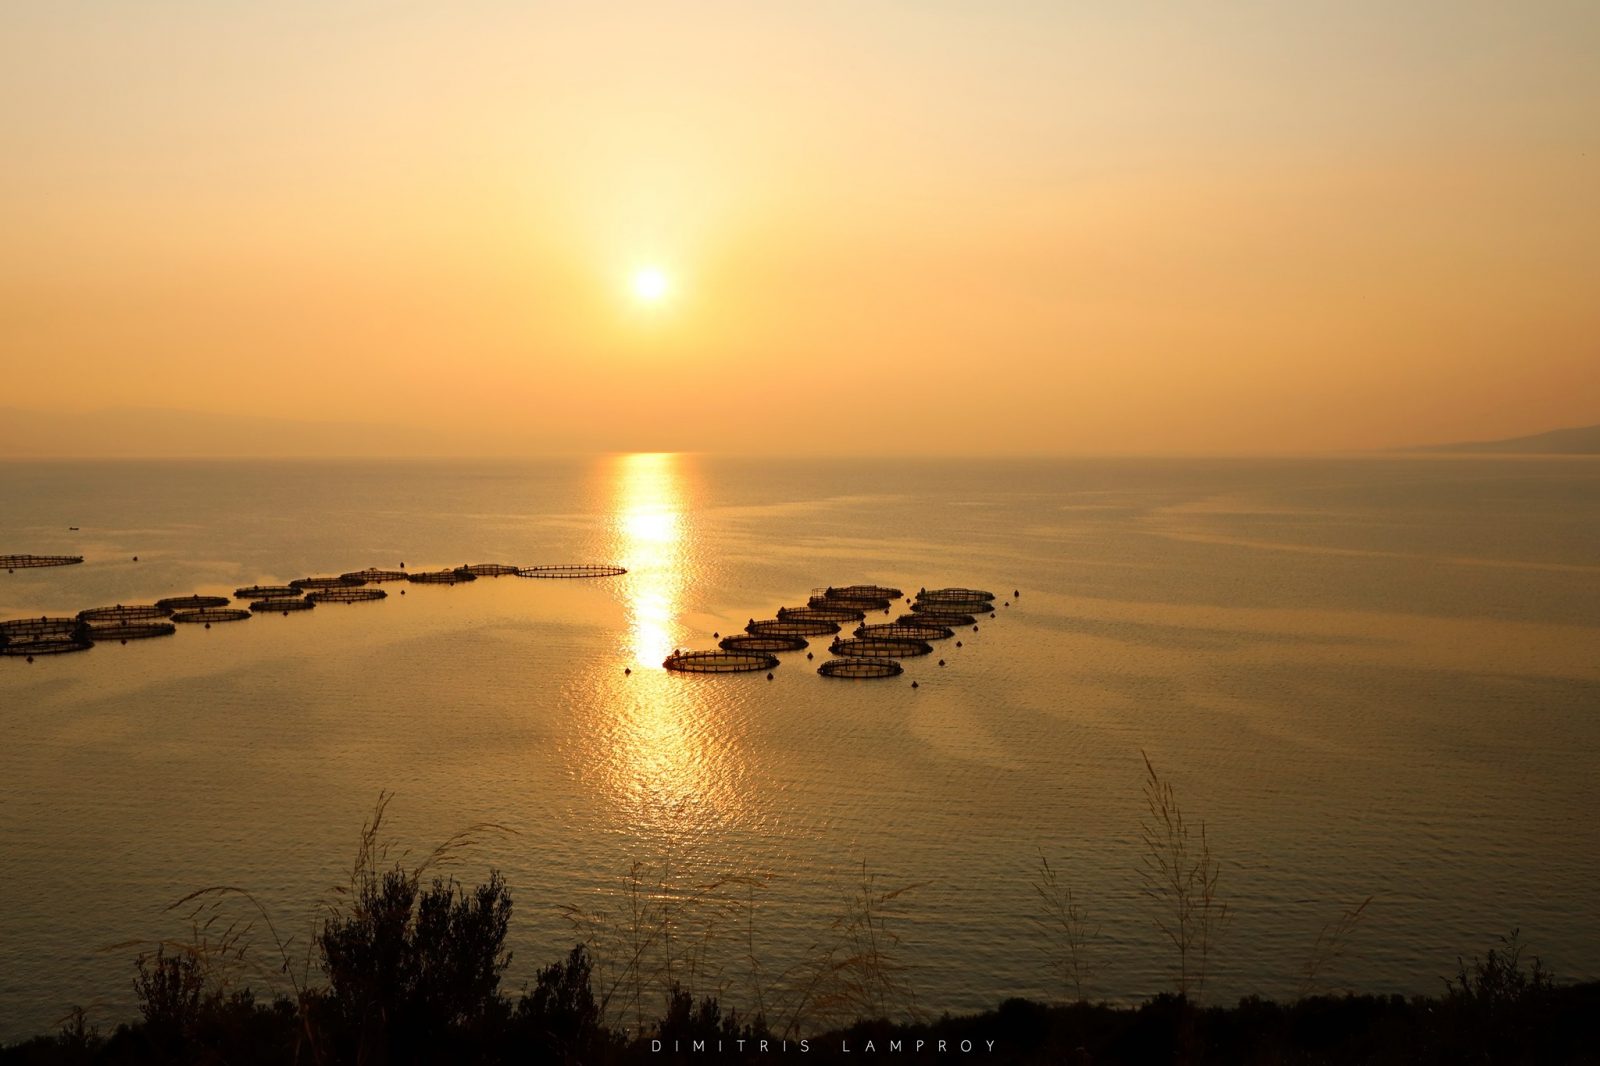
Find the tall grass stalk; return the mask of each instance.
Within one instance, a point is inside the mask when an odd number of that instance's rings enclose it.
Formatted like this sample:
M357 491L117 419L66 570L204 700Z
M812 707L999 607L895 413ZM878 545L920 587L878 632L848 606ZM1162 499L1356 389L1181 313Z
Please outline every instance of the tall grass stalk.
M1178 994L1196 1001L1202 999L1213 941L1228 917L1228 905L1219 898L1220 863L1211 853L1204 820L1194 834L1185 820L1171 783L1161 778L1145 752L1141 751L1147 773L1143 788L1146 811L1141 821L1141 838L1144 851L1141 869L1143 894L1157 903L1155 925L1178 954Z
M1089 941L1098 935L1098 927L1090 924L1087 911L1077 902L1071 885L1061 880L1041 849L1036 874L1031 883L1044 908L1043 916L1033 916L1032 920L1044 936L1043 944L1050 958L1050 964L1062 981L1064 987L1070 987L1074 1002L1084 1002L1086 982L1093 976L1088 947Z

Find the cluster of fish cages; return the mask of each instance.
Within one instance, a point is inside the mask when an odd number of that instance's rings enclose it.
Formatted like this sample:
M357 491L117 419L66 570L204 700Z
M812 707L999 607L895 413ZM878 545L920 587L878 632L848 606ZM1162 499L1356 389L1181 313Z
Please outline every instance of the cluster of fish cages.
M621 576L627 573L626 567L604 564L550 564L522 567L515 571L518 576L529 578L552 579L570 579L593 578Z
M80 564L84 562L84 557L67 555L8 554L0 556L0 567L4 567L9 572L21 569L52 567Z
M174 635L179 625L201 625L209 629L213 624L246 620L256 614L287 614L312 610L319 604L352 604L385 600L387 591L369 586L395 581L452 585L487 577L519 576L557 578L605 577L626 574L626 568L609 564L568 564L521 566L504 563L477 563L439 571L423 572L373 568L331 576L303 577L285 584L257 584L235 588L232 597L204 594L173 595L148 604L120 604L86 609L71 617L40 617L0 621L0 654L25 658L86 650L98 640L127 641ZM743 668L754 669L777 664L770 651L806 647L805 640L794 637L751 635L745 648L731 647L711 654L724 658L688 661L680 668L692 672L732 672L735 663L755 657L760 665ZM84 562L81 556L8 555L0 559L9 568L64 565ZM243 601L249 607L233 606L234 600Z

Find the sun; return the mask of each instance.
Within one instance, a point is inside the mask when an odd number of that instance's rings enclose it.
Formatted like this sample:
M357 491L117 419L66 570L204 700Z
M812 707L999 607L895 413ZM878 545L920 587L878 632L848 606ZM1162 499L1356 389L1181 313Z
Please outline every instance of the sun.
M639 302L647 304L659 304L665 300L670 290L669 280L662 270L653 266L639 268L633 275L631 285L634 296Z

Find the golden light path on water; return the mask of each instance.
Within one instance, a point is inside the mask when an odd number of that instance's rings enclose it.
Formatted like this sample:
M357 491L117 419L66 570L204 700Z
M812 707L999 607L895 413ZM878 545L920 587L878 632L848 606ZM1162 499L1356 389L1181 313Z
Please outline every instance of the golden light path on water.
M674 852L715 835L744 820L739 783L747 774L742 749L730 727L742 701L725 686L703 684L706 679L673 674L662 667L665 657L688 639L682 620L686 584L694 570L691 511L691 473L686 460L671 453L644 453L615 457L605 474L610 484L612 556L630 572L623 578L627 624L624 653L632 673L620 684L608 676L596 687L594 740L598 764L606 767L597 784L624 833L646 838L635 842L660 853Z

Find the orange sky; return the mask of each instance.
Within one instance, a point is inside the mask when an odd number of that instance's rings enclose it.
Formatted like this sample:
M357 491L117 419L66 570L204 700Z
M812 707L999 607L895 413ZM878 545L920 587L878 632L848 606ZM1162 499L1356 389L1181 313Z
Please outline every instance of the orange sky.
M1024 453L1350 449L1504 436L1600 420L1600 5L950 3L665 4L68 2L10 3L0 39L0 407L42 412L151 407L416 427L421 452L649 450ZM644 263L661 267L673 288L660 307L639 304L628 279Z

